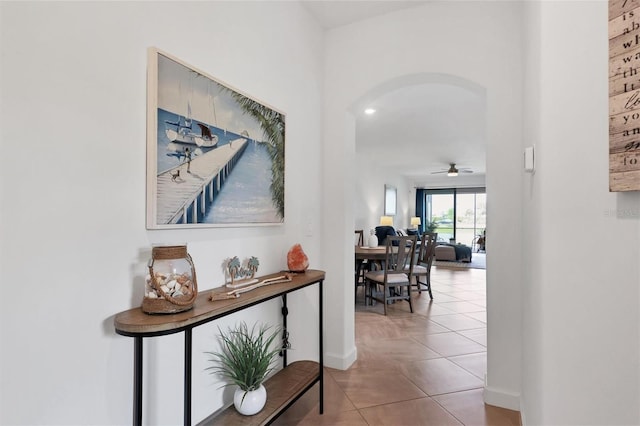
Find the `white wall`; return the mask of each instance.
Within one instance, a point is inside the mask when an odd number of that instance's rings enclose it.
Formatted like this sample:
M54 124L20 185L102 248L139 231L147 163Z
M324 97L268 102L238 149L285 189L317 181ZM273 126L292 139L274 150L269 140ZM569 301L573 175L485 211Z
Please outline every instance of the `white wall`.
M1 68L1 207L0 268L2 272L0 424L128 424L131 420L133 339L114 335L113 314L140 305L145 265L152 243L186 242L195 262L201 291L223 284L222 260L232 255L260 257L260 273L271 273L286 267L286 252L293 243L301 242L314 268L322 269L321 174L322 32L304 9L294 2L81 2L59 3L2 2L0 6ZM284 226L252 228L145 231L146 49L151 45L160 48L286 113L286 222ZM145 345L145 422L151 424L178 424L182 422L182 335L148 339ZM218 381L204 372L206 364L205 350L211 350L217 329L213 324L194 332L193 420L197 421L224 403ZM317 358L316 288L289 297L293 346L290 358ZM223 328L239 319L277 321L278 301L221 322Z
M521 205L521 91L522 87L520 5L507 2L435 2L424 6L413 8L332 30L327 34L326 49L324 154L325 158L325 224L338 234L351 235L356 220L369 221L364 214L354 210L355 185L351 182L363 171L355 167L355 135L351 108L361 99L387 82L409 76L436 73L466 80L486 90L487 108L487 179L490 252L488 259L488 301L489 325L488 398L494 402L518 408L520 384L520 287L521 241L512 237L521 231L521 215L512 213ZM336 364L349 365L354 353L353 325L353 293L351 287L339 285L340 281L348 282L352 275L350 256L352 243L350 239L342 244L333 241L325 256L327 273L343 278L328 289L344 295L339 302L327 307L327 315L333 322L346 324L344 334L328 348Z
M394 217L394 227L399 228L407 228L409 224L409 217L415 214L415 198L411 200L408 183L394 168L387 168L378 164L370 162L368 158L357 155L354 159L354 167L358 172L355 178L355 192L353 198L354 217L355 229L365 229L365 239L371 229L379 225L380 217L384 215L385 185L395 186L397 191L397 213Z
M544 367L540 353L542 348L543 308L545 301L542 296L540 281L541 257L542 251L547 245L541 233L540 219L543 208L542 201L542 193L538 190L534 192L534 179L528 174L523 181L523 201L521 213L523 218L523 227L521 237L523 244L523 251L522 312L522 378L521 415L524 424L542 424L539 418L544 409L543 405L542 373ZM523 31L525 36L524 44L525 58L524 74L525 78L524 102L523 147L540 144L540 116L540 33L541 29L540 25L539 2L527 2ZM539 170L541 161L538 150L536 157L536 164ZM531 423L532 418L538 421Z
M536 175L527 176L523 185L524 200L525 282L523 288L523 380L522 411L527 425L640 425L640 193L608 193L608 51L607 34L608 10L606 1L555 1L528 4L526 27L527 53L525 105L525 146L536 144Z

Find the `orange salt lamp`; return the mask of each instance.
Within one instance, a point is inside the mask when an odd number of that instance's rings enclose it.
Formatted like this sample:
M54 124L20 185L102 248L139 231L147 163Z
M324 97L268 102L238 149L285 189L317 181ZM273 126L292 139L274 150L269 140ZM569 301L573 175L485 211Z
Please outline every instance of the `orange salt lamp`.
M300 244L295 244L289 251L287 255L287 259L288 269L293 272L304 272L309 266L309 261Z

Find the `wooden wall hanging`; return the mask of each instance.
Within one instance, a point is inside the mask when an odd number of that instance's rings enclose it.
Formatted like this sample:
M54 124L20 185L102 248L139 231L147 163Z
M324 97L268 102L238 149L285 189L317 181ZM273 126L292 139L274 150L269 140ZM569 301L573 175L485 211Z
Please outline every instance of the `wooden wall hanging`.
M640 0L609 0L609 107L610 111L609 134L609 191L614 192L640 190Z

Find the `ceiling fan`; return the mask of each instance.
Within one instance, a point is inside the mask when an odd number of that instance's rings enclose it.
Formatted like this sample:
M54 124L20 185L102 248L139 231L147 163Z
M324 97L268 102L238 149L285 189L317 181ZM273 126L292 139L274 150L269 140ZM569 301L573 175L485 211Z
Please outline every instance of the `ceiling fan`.
M474 172L470 169L466 168L459 168L461 169L456 168L456 167L455 163L450 163L450 165L449 169L440 171L432 172L432 174L441 174L446 173L448 177L449 176L456 176L460 173L472 173Z

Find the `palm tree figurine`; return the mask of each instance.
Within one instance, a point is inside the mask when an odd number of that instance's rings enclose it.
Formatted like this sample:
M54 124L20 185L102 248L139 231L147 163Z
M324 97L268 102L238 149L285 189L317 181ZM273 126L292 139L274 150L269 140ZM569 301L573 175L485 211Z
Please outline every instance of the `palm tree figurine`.
M235 255L228 263L227 267L230 275L231 281L232 285L240 269L241 265L239 258Z
M257 272L259 265L259 261L257 257L252 256L248 261L248 268L251 272L250 278L253 279L256 272Z

